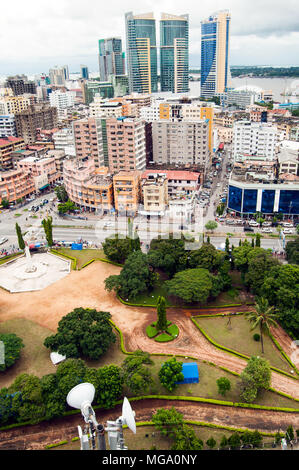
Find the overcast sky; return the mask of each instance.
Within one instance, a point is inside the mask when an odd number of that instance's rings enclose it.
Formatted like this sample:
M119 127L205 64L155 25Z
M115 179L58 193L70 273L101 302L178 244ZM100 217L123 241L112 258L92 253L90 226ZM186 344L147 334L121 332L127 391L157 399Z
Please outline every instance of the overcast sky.
M299 27L298 0L137 0L11 0L2 3L0 13L0 74L31 73L47 72L51 66L68 64L71 72L80 71L80 64L86 64L91 71L98 71L98 39L107 37L118 36L123 37L123 47L125 51L125 29L124 14L130 10L135 14L153 12L157 21L157 40L159 44L159 22L161 12L176 14L189 14L190 28L190 66L200 66L200 41L201 33L200 22L214 12L227 8L231 14L231 28L230 61L231 65L299 65Z

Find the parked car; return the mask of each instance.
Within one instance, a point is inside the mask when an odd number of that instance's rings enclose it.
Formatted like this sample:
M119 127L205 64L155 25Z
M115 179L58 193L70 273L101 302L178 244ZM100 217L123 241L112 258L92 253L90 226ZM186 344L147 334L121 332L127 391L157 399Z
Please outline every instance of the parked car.
M270 227L271 226L271 222L263 222L262 225L264 227Z
M291 223L286 222L282 223L282 226L285 227L292 228L293 226L293 224Z
M249 225L254 227L258 227L259 226L258 222L254 221L249 221Z
M234 225L235 223L236 222L232 219L228 219L227 221L226 219L226 224L230 225Z
M244 227L244 232L254 232L254 229L250 227Z
M3 237L1 238L0 239L0 244L2 244L8 241L8 238Z
M265 233L272 233L273 231L271 228L267 227L266 227L262 229L262 232Z
M294 231L290 228L285 228L283 231L284 234L292 234L293 232Z

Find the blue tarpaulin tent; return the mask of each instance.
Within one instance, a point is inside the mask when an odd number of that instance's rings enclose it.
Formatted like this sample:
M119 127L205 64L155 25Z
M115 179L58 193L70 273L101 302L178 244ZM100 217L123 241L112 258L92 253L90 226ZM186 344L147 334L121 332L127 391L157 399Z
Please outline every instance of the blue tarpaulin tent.
M192 383L198 383L199 381L199 373L197 363L192 362L194 363L183 363L182 370L182 372L184 376L184 380L182 381L176 382L177 384Z
M71 248L73 250L82 250L82 244L80 244L72 243Z

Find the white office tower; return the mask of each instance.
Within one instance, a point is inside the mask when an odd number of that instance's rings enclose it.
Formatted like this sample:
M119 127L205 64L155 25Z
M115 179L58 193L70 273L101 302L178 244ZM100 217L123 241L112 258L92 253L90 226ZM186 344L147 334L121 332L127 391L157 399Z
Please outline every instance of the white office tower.
M234 161L257 160L273 160L275 157L275 149L277 138L277 130L275 126L272 126L265 123L260 123L248 121L238 121L234 123L233 142L233 153Z
M14 114L10 114L8 115L0 115L0 138L12 136L15 137L17 136L16 129L15 118Z
M75 145L74 136L72 128L64 128L53 134L53 138L55 149L56 150L64 150L66 155L72 156L76 156Z
M75 100L75 96L76 96L75 92L67 91L68 92L63 92L59 90L55 90L57 91L52 91L49 96L49 98L51 106L56 107L58 112L58 116L63 116L65 110L74 106Z

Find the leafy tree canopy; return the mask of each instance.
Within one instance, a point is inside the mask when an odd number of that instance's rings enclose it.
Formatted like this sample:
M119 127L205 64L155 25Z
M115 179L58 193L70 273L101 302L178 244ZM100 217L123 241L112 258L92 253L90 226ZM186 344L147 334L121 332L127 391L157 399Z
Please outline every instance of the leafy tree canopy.
M195 302L205 303L210 295L215 296L219 295L219 290L223 287L216 276L211 275L207 269L198 268L196 269L190 269L177 273L170 281L165 281L165 285L170 295L176 296L188 303Z
M164 362L159 372L159 378L161 383L167 390L172 391L178 386L176 382L184 380L184 376L182 372L182 362L178 362L174 356L173 358L168 361Z
M252 356L249 360L246 367L242 372L240 376L241 380L241 390L242 388L241 397L245 402L252 402L256 397L258 393L261 389L269 389L271 380L271 369L269 363L266 359L259 357Z
M176 430L182 428L183 424L183 415L173 407L169 408L171 409L166 409L162 408L157 410L155 414L153 414L152 419L156 429L160 431L162 435L172 437L174 437Z
M12 333L7 334L0 334L0 341L2 341L4 345L4 361L3 365L0 361L0 371L4 371L11 366L18 360L20 356L21 350L24 346L22 339Z
M82 357L97 360L107 351L111 343L115 342L116 338L109 321L111 317L110 313L106 312L100 312L94 309L85 309L81 307L75 309L60 320L56 334L48 337L44 340L44 345L52 350L69 357L77 358Z
M140 250L140 242L139 238L133 239L128 237L124 238L119 238L118 234L114 235L116 236L106 238L103 244L103 249L105 254L109 260L119 263L123 263L126 260L130 253L134 251Z

